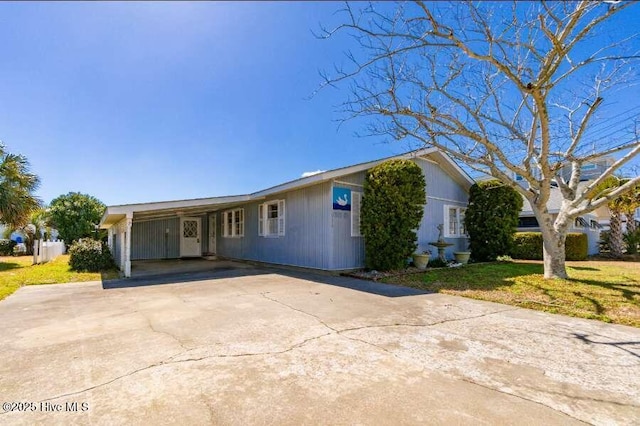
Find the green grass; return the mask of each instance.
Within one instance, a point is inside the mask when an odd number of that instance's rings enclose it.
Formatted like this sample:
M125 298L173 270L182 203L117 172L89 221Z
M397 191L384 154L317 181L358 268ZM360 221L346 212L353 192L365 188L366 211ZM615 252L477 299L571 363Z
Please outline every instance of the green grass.
M10 257L0 257L0 300L4 299L22 286L27 285L36 285L62 283L71 282L94 281L113 279L118 277L118 271L114 270L101 273L80 272L72 271L68 265L69 255L63 255L50 262L40 265L32 265L32 256Z
M460 268L447 268L431 270L423 273L386 278L382 281L435 292L450 294L560 314L640 327L640 264L633 262L611 262L601 261L567 262L569 280L543 280L543 267L541 262L516 261L512 263L491 263L470 265Z

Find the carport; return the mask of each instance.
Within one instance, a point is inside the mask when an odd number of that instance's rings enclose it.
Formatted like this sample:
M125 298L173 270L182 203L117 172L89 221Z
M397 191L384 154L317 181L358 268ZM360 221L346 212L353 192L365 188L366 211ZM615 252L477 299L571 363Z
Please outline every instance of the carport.
M196 263L181 263L175 260L190 258L198 258L204 255L216 255L217 230L221 226L216 221L216 211L239 205L249 200L249 195L232 196L111 206L107 207L99 226L108 231L108 244L116 262L125 277L131 277L136 272L131 269L136 269L144 274L151 269L158 269L167 272L174 266L178 271L196 267ZM212 267L206 263L197 264L199 268ZM142 261L155 261L155 263L146 263Z
M131 262L131 278L150 278L159 276L163 276L185 274L215 273L223 270L252 268L252 266L242 263L220 259L209 256L208 257L175 259L155 260L135 260Z

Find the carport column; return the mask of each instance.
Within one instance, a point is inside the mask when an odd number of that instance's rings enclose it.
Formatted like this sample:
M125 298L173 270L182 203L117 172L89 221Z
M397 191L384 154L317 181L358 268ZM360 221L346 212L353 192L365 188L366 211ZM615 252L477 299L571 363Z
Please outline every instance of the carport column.
M131 240L132 218L132 213L127 213L126 217L125 240L124 255L125 253L124 271L125 277L131 277Z

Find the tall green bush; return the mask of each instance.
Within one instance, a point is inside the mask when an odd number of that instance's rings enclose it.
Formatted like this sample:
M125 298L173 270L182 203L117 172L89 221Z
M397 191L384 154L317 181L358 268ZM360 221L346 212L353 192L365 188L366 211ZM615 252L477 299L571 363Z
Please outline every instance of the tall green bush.
M522 196L514 189L496 180L475 183L470 190L469 205L465 215L465 227L469 237L469 246L473 259L477 261L494 261L498 256L507 255L511 252L515 232L517 228L519 214L522 208L523 202Z
M369 171L365 180L361 211L361 232L365 239L365 264L367 268L385 271L405 267L407 258L417 249L417 237L415 232L421 222L426 201L425 191L426 183L420 167L410 160L395 159L383 162Z

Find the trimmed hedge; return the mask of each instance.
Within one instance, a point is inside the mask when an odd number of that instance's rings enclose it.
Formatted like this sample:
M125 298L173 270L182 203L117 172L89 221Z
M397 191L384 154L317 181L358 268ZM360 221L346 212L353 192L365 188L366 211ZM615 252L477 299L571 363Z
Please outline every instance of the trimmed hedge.
M469 205L465 215L465 227L469 237L469 247L474 261L491 261L500 256L509 254L513 245L513 239L517 228L519 215L523 204L523 198L516 190L496 180L475 183L470 189Z
M0 255L3 256L8 256L13 255L13 252L14 248L17 244L15 241L7 239L0 239Z
M569 233L565 242L566 260L583 260L587 259L588 255L588 238L586 234L580 233Z
M396 159L383 162L369 170L364 183L361 213L361 232L365 239L365 266L370 269L385 271L406 267L406 261L416 249L417 245L416 229L420 226L426 201L425 186L425 179L420 166L409 160Z
M70 258L69 263L71 269L79 271L97 272L110 269L115 266L113 258L107 245L99 241L88 238L78 240L69 249Z
M514 243L511 255L514 259L539 260L543 260L543 240L541 232L517 232L514 237ZM565 247L565 252L566 260L585 260L588 255L588 238L586 234L580 233L569 233L566 238Z

